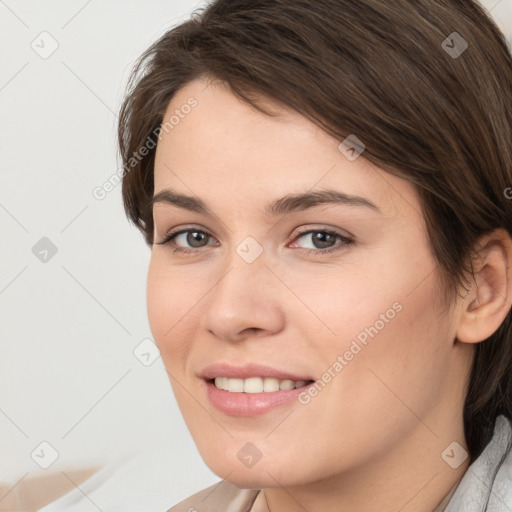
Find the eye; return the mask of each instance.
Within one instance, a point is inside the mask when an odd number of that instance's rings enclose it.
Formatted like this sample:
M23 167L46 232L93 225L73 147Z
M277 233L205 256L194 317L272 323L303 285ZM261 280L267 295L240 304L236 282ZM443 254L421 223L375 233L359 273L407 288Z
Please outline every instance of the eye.
M319 229L315 230L309 230L298 234L294 241L304 238L304 239L308 239L312 242L314 249L305 248L304 251L307 254L312 254L321 255L339 250L344 246L350 245L353 241L353 240L332 230ZM341 244L335 246L336 240L340 240Z
M211 236L204 231L193 229L185 229L177 232L166 234L160 242L157 242L157 245L169 246L174 252L185 253L198 253L197 249L205 246L201 244ZM190 249L176 245L176 240L179 240L181 237L181 241L191 245L193 249Z
M333 252L353 243L353 240L341 234L331 230L319 229L301 232L295 237L292 243L296 243L297 240L309 238L313 244L313 249L305 248L301 248L303 253L317 255L322 255ZM201 248L211 245L219 245L203 243L213 237L205 231L190 228L166 234L157 244L170 247L174 253L197 254ZM190 248L179 246L177 242L188 244ZM341 242L336 246L336 240Z

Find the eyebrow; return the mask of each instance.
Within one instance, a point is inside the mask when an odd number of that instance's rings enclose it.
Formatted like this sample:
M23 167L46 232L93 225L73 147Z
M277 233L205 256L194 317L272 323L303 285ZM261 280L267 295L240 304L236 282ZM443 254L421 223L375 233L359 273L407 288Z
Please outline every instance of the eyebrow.
M330 189L325 189L317 191L295 194L288 194L267 204L264 210L264 214L268 216L275 216L308 209L319 206L333 204L339 204L351 206L364 207L380 212L380 209L372 202L365 198ZM213 212L202 199L192 196L183 195L171 189L164 189L160 191L149 200L147 207L151 210L155 204L166 204L171 205L201 214L214 216Z

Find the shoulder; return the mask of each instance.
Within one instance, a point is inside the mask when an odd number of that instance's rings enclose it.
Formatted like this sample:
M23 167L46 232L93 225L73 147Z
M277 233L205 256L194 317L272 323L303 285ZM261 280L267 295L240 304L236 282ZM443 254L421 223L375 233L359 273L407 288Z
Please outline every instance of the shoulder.
M215 484L198 492L170 508L167 512L248 512L250 507L254 502L259 492L258 490L253 490L241 489L226 480L223 480Z
M499 415L496 420L492 438L481 454L467 469L445 511L450 512L457 512L461 510L486 510L498 512L507 512L512 510L512 421L503 415Z

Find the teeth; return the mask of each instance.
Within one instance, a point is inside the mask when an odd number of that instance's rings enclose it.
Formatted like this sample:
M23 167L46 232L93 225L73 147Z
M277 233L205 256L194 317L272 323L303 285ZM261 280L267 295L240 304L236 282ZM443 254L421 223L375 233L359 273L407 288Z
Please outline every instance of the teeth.
M274 392L279 390L280 388L280 384L278 379L274 378L265 378L263 382L263 391L266 392Z
M295 388L295 384L293 381L289 380L284 380L279 383L280 390L290 390Z
M254 378L249 378L244 380L243 383L243 391L246 393L259 393L263 392L264 388L264 386L263 379L256 377ZM228 388L231 389L231 386Z
M304 386L308 383L305 381L279 380L275 378L267 378L253 377L244 379L221 377L216 377L214 382L217 388L231 392L259 393L264 392L273 392L281 390L290 390Z

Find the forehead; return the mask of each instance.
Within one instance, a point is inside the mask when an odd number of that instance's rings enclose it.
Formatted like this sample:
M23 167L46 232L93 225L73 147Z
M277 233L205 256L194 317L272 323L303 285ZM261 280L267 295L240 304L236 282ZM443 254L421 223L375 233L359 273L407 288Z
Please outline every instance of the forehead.
M213 195L225 197L231 191L245 204L264 199L322 188L336 189L344 193L366 197L389 214L406 206L419 209L417 196L411 184L378 168L362 156L350 162L337 147L341 142L295 111L261 98L257 101L276 115L270 116L258 111L238 98L223 84L196 80L189 83L177 92L169 104L162 123L172 119L172 128L162 132L155 157L155 194L168 187L185 194L206 197Z

